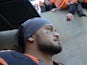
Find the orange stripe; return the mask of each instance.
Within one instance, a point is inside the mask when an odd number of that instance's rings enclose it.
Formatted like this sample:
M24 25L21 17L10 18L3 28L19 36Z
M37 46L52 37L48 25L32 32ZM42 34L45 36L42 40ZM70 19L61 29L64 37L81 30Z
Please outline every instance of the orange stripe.
M29 54L23 54L29 57L30 58L39 65L38 60L39 59L34 56Z
M87 0L84 0L84 3L87 3Z
M72 2L73 3L77 3L77 0L51 0L53 4L54 3L56 6L57 7L63 9L64 9L68 7L68 3Z
M64 8L62 9L67 8L68 4L67 6L68 0L52 0L52 4L53 2L56 6L56 7L60 8Z
M2 58L0 58L0 63L4 65L8 65L6 61Z

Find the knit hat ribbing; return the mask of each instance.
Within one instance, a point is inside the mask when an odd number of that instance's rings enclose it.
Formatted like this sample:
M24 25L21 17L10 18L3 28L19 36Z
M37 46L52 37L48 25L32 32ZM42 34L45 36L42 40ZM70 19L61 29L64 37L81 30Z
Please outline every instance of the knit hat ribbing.
M21 25L19 29L19 33L20 31L19 36L20 40L19 38L19 43L24 44L25 44L29 37L31 37L34 33L38 32L36 31L38 30L43 26L46 24L50 24L50 21L48 19L37 17L30 19L26 21L22 24Z

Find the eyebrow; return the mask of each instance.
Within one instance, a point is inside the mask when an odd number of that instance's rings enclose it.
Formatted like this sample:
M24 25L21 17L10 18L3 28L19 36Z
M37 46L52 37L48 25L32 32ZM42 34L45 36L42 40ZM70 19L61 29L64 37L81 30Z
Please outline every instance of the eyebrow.
M53 25L49 25L51 24L45 26L48 27L52 27L53 29Z
M52 25L48 25L55 30L56 32L56 28Z
M46 27L50 27L54 29L55 29L56 32L56 29L53 25L49 24L47 25L46 26Z

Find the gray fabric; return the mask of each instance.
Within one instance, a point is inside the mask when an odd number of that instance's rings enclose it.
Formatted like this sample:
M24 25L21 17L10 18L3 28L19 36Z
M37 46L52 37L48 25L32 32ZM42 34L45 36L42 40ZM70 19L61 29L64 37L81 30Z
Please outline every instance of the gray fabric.
M16 50L18 46L17 35L17 33L18 29L14 29L14 30L0 31L0 50L5 49L15 49Z

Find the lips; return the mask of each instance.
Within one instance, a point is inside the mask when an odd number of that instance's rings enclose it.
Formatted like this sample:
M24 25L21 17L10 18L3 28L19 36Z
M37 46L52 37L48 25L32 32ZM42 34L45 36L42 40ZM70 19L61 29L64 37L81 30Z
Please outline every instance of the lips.
M60 41L58 39L54 39L54 41Z
M54 41L58 43L60 46L60 40L58 39L54 39Z

